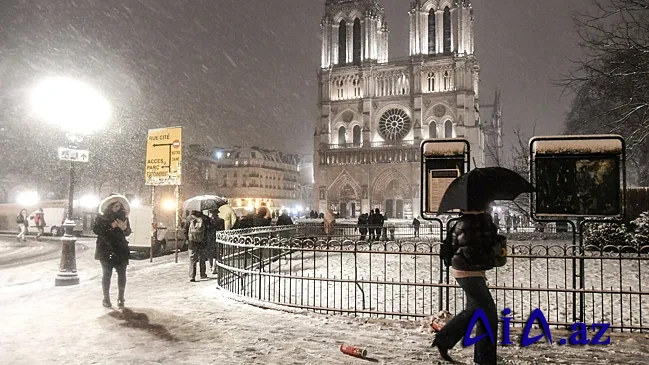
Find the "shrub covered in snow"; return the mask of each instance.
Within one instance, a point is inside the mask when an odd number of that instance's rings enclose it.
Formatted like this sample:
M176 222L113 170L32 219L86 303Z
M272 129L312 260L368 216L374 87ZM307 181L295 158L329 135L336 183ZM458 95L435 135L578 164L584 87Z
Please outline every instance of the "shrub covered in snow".
M584 233L584 246L593 246L601 248L608 246L630 246L634 244L633 236L624 224L612 223L601 223L595 224L588 225Z
M634 244L638 247L649 246L649 212L643 212L638 218L631 222L635 228L633 234L633 238Z

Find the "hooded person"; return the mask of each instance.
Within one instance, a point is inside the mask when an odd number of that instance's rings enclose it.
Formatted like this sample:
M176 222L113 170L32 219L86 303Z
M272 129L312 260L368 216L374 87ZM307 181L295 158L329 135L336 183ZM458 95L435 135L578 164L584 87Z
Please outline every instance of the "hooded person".
M128 216L130 212L130 204L127 198L121 195L115 194L103 200L99 205L99 213L96 218L93 227L93 231L97 236L96 244L95 259L99 261L102 267L102 284L103 298L102 305L107 308L112 306L109 293L113 269L117 272L118 278L118 307L123 308L125 302L124 297L126 282L126 269L129 263L130 251L126 237L131 234L131 230Z

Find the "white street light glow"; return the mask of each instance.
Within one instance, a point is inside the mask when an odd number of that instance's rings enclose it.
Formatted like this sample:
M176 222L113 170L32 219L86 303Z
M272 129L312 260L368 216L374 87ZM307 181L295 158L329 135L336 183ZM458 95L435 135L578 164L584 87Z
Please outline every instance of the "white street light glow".
M90 195L87 195L82 197L79 201L80 206L81 206L88 209L96 208L98 207L100 203L100 199L98 197Z
M170 199L163 201L163 209L168 211L172 211L176 209L176 204L175 200L171 199Z
M34 89L31 101L33 110L37 117L59 127L66 132L84 135L88 135L101 128L108 122L111 116L110 106L107 100L94 89L88 85L80 81L64 77L53 77L43 81Z
M138 199L134 199L130 202L130 206L133 208L137 208L141 206L141 201Z
M37 192L32 191L30 192L24 192L19 194L16 198L16 202L21 205L26 207L33 206L39 203L40 199L40 198Z

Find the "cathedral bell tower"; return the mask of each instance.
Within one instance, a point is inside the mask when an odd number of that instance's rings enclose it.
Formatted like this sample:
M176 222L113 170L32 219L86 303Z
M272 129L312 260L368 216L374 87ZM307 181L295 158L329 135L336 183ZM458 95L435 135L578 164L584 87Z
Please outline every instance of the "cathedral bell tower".
M327 0L325 4L325 14L321 22L322 32L322 49L321 68L326 69L333 66L360 65L364 63L384 63L388 61L388 29L383 9L376 0Z
M443 54L474 55L474 32L473 11L470 0L413 0L411 4L410 17L410 56Z

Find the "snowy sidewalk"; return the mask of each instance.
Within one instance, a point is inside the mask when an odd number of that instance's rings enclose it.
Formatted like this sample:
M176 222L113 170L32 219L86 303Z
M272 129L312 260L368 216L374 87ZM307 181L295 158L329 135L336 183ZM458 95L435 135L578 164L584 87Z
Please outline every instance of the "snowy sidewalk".
M230 299L216 289L213 279L189 284L187 274L187 253L181 254L179 264L174 264L172 256L158 258L152 263L132 260L128 270L126 304L135 314L126 318L119 312L101 307L99 264L92 259L93 249L78 254L81 285L67 288L55 288L53 284L58 260L0 270L0 312L4 321L0 326L0 364L20 365L25 364L194 364L352 364L373 363L343 355L338 349L342 342L365 346L371 358L382 364L440 364L438 354L429 347L431 335L422 330L422 323L362 319L340 316L312 314L295 314L257 308ZM611 346L578 348L541 345L530 348L498 348L506 364L649 364L649 341L643 336L615 337ZM458 360L471 364L472 348L460 348L450 353ZM116 303L116 277L113 278L113 299Z

